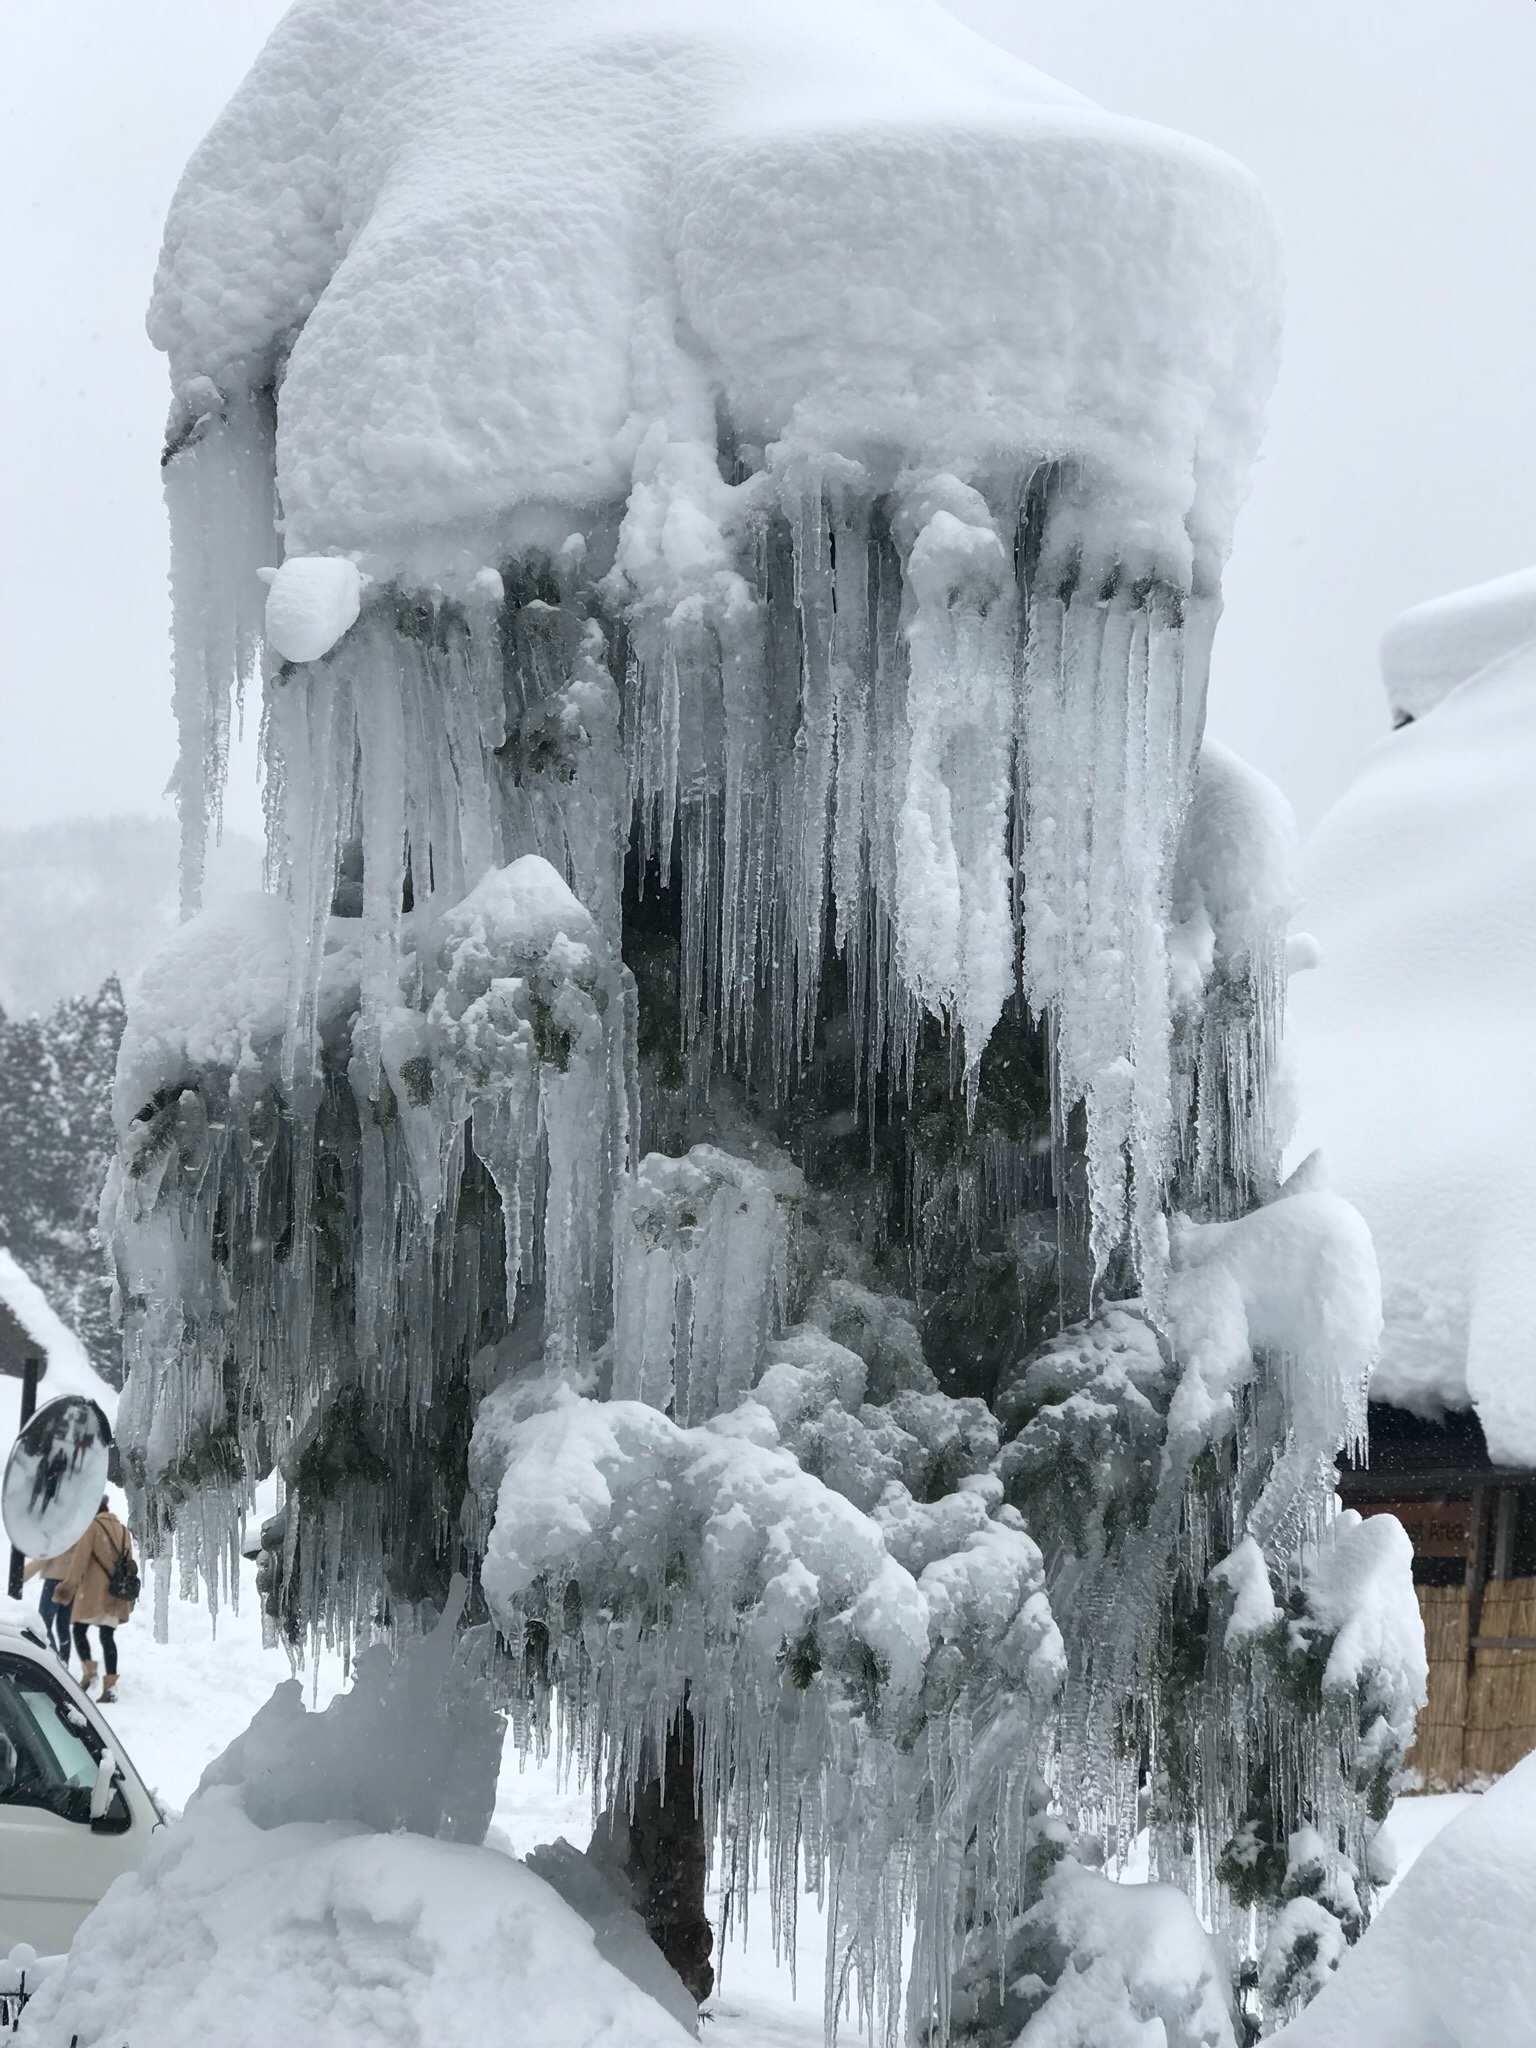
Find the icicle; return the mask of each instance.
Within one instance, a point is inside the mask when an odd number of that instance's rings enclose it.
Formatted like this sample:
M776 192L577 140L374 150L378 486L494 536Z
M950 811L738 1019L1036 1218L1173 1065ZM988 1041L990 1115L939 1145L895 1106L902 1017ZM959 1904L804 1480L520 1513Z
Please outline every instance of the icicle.
M398 658L383 640L383 628L371 620L356 651L357 677L353 698L358 750L358 804L363 871L362 914L361 1013L356 1051L360 1065L357 1080L365 1096L373 1097L378 1072L385 1015L399 1000L400 929L406 866L405 794L407 779L404 718L398 679Z
M294 905L282 1076L285 1091L313 1088L316 1078L319 991L325 956L324 941L353 792L354 733L351 689L343 672L321 665L285 670L273 686L269 732L282 757L284 871Z
M199 909L208 837L219 829L231 718L231 692L240 699L257 669L265 592L257 571L278 561L280 548L275 528L275 414L271 393L237 386L226 396L206 378L191 379L163 456L164 484L170 525L174 700L179 739L178 763L172 783L181 824L181 913L185 919Z
M1014 983L1014 929L1008 866L1008 823L1015 723L1013 668L1018 609L1011 568L983 499L953 477L941 475L906 491L897 535L907 542L905 570L908 591L907 772L897 828L895 914L899 973L907 990L934 1013L955 1019L963 1037L968 1090L973 1090L980 1058Z
M761 939L764 925L765 870L770 858L771 809L768 791L768 681L765 670L764 621L760 605L750 599L744 582L720 619L720 669L723 721L724 771L722 802L721 969L720 1026L724 1050L750 1065Z
M836 769L831 874L837 948L849 959L851 983L860 984L859 952L866 939L867 845L873 831L870 735L870 699L873 676L870 601L869 506L847 491L839 494L830 540L834 577L834 627L831 660L831 680L836 746Z
M782 1078L803 1062L811 1043L821 979L836 738L833 668L836 621L831 540L819 480L804 489L790 512L794 604L799 626L799 723L793 742L779 857L789 869L783 879L786 944L779 987L793 993L792 1038L778 1067Z
M1058 1121L1080 1100L1086 1104L1092 1253L1097 1274L1127 1236L1150 1288L1164 1266L1160 1212L1171 1165L1173 1128L1168 1089L1172 1004L1166 946L1174 853L1189 795L1205 672L1189 662L1209 646L1203 629L1186 634L1186 618L1203 610L1174 589L1112 575L1106 585L1089 584L1080 560L1060 559L1067 544L1059 534L1049 544L1053 568L1030 570L1034 582L1024 671L1021 763L1024 983L1032 1007L1053 1017Z
M790 1209L803 1193L803 1178L788 1161L750 1163L702 1144L679 1160L652 1153L642 1160L624 1197L619 1225L613 1380L615 1398L644 1400L684 1421L698 1421L735 1406L758 1376L768 1339L780 1325L787 1303Z

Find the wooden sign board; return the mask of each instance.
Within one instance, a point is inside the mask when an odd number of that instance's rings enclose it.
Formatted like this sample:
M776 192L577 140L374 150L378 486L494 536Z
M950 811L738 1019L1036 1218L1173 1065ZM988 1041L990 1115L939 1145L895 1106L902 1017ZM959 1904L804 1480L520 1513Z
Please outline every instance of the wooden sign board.
M1410 1538L1416 1556L1426 1558L1466 1559L1470 1555L1472 1540L1472 1503L1464 1501L1446 1501L1360 1502L1360 1512L1365 1515L1390 1513L1400 1521Z

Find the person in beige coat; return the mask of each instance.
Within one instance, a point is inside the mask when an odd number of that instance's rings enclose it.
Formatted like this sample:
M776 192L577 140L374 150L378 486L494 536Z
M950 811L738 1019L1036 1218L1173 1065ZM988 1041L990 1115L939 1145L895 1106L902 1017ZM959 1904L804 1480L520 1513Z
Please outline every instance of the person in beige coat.
M74 1646L82 1661L81 1685L88 1693L99 1671L90 1654L89 1626L97 1626L105 1671L100 1697L103 1704L114 1698L117 1680L115 1629L130 1618L134 1602L113 1596L110 1583L121 1560L133 1561L132 1541L125 1526L110 1510L106 1498L88 1529L65 1558L55 1600L70 1607Z
M24 1573L24 1579L41 1578L39 1610L48 1642L67 1669L69 1663L71 1639L69 1608L56 1599L57 1586L68 1560L67 1552L54 1557L28 1560Z

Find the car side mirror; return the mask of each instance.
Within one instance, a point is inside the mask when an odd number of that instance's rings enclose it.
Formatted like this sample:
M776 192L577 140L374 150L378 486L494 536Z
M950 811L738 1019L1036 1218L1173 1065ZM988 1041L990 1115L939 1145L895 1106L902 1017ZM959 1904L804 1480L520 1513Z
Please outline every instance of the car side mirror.
M103 1750L98 1766L90 1800L90 1819L93 1825L107 1818L115 1790L122 1780L121 1768L113 1751L109 1748Z
M6 1735L0 1733L0 1798L8 1797L15 1785L18 1774L18 1755L14 1742Z

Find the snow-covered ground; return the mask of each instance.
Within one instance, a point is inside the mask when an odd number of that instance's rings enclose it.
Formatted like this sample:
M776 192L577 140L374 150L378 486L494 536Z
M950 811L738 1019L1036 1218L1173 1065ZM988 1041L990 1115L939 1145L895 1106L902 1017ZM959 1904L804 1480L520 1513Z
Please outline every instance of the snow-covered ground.
M1404 1796L1396 1803L1383 1827L1382 1841L1392 1860L1392 1876L1377 1894L1378 1909L1394 1894L1415 1862L1437 1835L1467 1807L1476 1803L1480 1795L1474 1791Z

